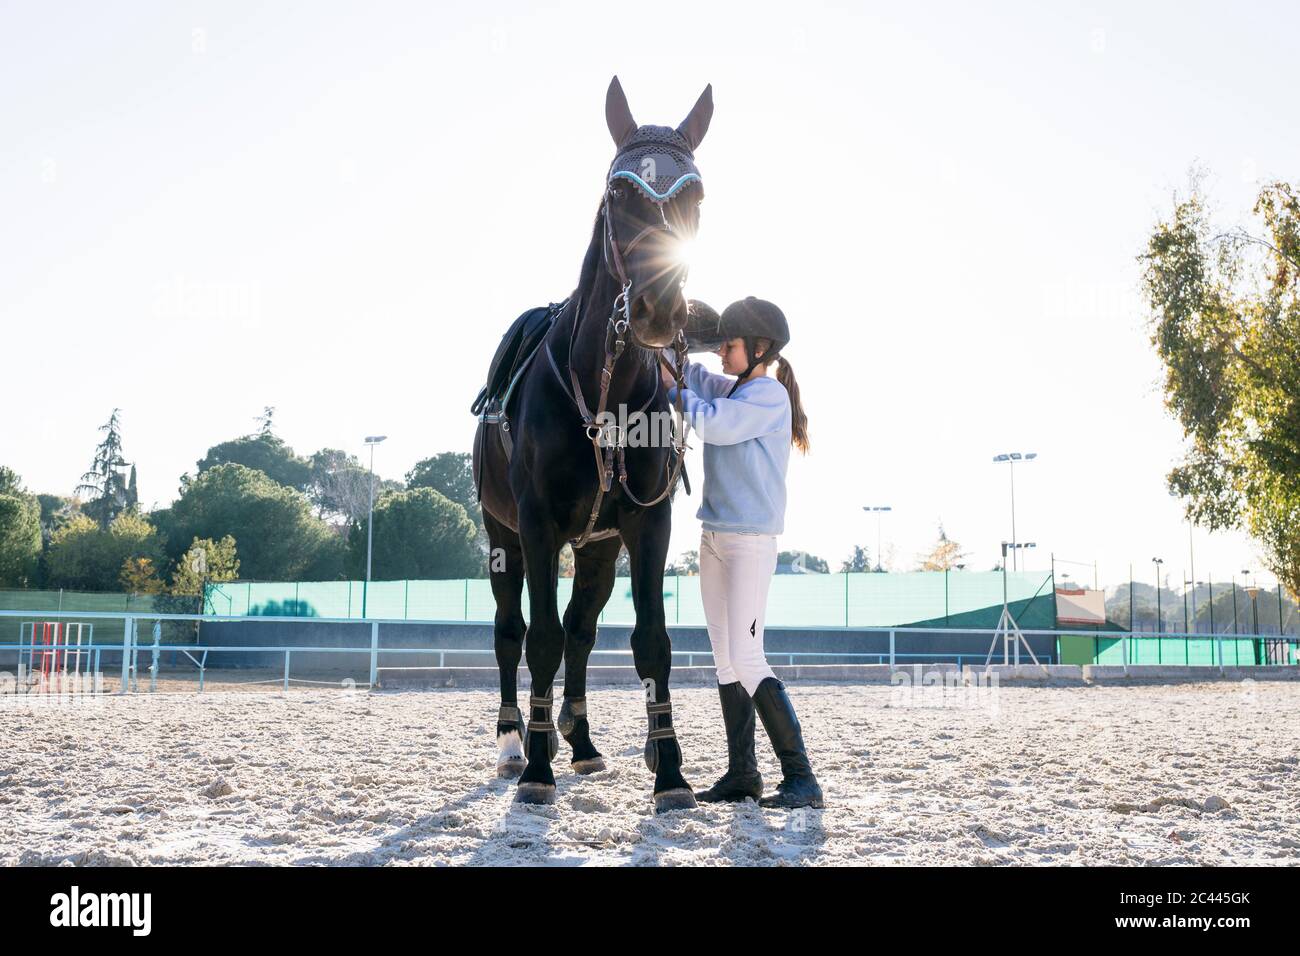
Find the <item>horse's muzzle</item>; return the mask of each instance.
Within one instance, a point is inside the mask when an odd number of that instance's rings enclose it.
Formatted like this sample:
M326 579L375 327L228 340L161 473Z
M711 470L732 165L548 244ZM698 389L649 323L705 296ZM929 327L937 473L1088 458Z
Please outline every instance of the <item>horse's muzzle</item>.
M653 303L645 294L634 297L631 312L631 329L636 342L643 347L652 349L665 347L671 344L685 326L687 315L687 307L684 299L678 292L673 303Z

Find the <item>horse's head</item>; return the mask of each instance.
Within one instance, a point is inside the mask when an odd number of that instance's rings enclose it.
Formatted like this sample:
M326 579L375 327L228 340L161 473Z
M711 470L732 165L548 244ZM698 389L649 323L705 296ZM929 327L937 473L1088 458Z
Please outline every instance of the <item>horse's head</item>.
M692 153L706 133L713 111L711 86L706 88L686 119L677 128L636 125L619 82L615 76L607 92L606 119L618 151L610 169L602 212L605 264L627 296L617 304L625 310L635 340L647 348L669 346L686 324L687 306L682 287L688 271L684 253L697 232L703 184Z

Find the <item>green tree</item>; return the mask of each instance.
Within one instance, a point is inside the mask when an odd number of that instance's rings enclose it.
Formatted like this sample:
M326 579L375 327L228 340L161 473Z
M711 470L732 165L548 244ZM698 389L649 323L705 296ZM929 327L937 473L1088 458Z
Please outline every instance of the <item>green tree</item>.
M107 531L86 515L77 515L53 535L47 554L48 582L50 586L74 589L108 591L118 590L123 567L129 559L147 558L154 568L162 567L166 560L163 544L152 524L142 516L131 512L124 512L114 519Z
M268 435L272 433L273 427L273 418L276 408L272 406L265 406L262 414L255 418L259 425L257 434L262 435Z
M304 494L278 482L263 472L240 464L230 463L213 466L188 483L184 494L170 507L167 520L170 549L177 555L196 538L216 540L231 535L239 544L240 567L244 577L265 580L334 580L342 574L343 542L326 523L312 515L310 503Z
M388 492L376 502L374 516L372 579L383 580L454 578L483 575L484 555L476 544L476 529L462 506L431 488L418 488L408 491ZM364 577L367 548L367 527L363 521L352 524L348 540L349 565L354 577Z
M207 584L237 580L241 563L237 556L236 540L229 534L219 540L194 538L192 543L173 569L170 589L172 594L183 596L203 596Z
M1162 629L1158 625L1156 589L1151 585L1137 580L1132 589L1132 614L1134 628L1139 631L1154 631ZM1106 614L1109 621L1125 629L1129 627L1130 609L1130 588L1127 582L1116 587L1112 596L1106 599ZM1160 587L1159 609L1166 629L1173 626L1175 612L1177 616L1178 627L1181 627L1182 597L1171 588L1164 586ZM1216 626L1222 632L1221 622L1216 622Z
M25 587L30 585L37 573L42 544L40 517L41 509L38 499L25 491L17 472L0 465L0 587Z
M872 570L867 549L861 546L855 545L851 554L842 564L840 569L842 573L868 572Z
M98 429L105 435L103 439L96 447L90 469L81 476L81 483L76 490L80 493L85 492L88 497L81 510L98 523L101 529L106 530L117 516L128 509L130 502L130 486L122 471L127 464L123 457L119 415L120 409L116 408L112 411L109 421Z
M122 590L129 594L160 594L165 586L152 560L147 557L132 557L125 560L119 573L119 584Z
M325 448L314 453L309 460L310 476L307 493L316 509L318 516L325 519L338 519L346 523L364 520L369 507L370 479L368 469L353 455L338 449ZM376 495L384 483L376 479Z
M210 447L205 457L196 463L199 475L224 464L238 464L261 472L277 483L304 493L310 486L312 471L310 463L297 455L281 438L264 429L257 434L244 436Z
M829 564L824 558L805 552L792 550L778 552L777 565L788 565L802 570L795 573L829 573Z
M435 490L463 507L477 526L482 527L482 518L472 472L472 457L469 453L443 452L418 462L406 475L406 485L408 489L427 487Z
M576 573L576 564L572 546L566 542L562 547L559 553L559 577L574 577ZM616 557L614 568L615 577L630 577L631 573L630 556L625 545L622 545ZM671 575L676 572L671 564L665 567L665 574ZM480 537L485 542L486 538L480 528Z
M237 555L236 540L227 534L218 541L194 538L192 544L176 563L173 569L169 591L178 613L203 613L208 584L234 580L238 577L240 564Z
M681 553L676 560L669 564L665 571L665 575L699 575L699 554L697 550L688 550Z
M80 512L81 504L78 499L43 493L36 496L40 506L40 520L43 545L47 545L55 531L67 524L74 516Z
M1183 428L1187 444L1184 460L1168 474L1169 488L1184 499L1188 516L1211 531L1244 526L1263 547L1271 570L1293 591L1300 590L1300 201L1293 186L1279 181L1263 187L1253 207L1254 229L1223 230L1214 226L1198 186L1194 185L1189 198L1175 203L1171 218L1157 224L1143 256L1145 293L1151 309L1152 342L1164 367L1166 403Z

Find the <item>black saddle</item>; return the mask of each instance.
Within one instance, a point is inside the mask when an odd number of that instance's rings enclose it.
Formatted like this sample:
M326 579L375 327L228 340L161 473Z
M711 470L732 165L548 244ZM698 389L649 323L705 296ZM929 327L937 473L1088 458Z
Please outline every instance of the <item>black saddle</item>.
M481 417L486 413L491 416L504 411L515 386L532 360L550 328L567 303L566 301L527 310L513 322L503 336L489 367L487 382L479 392L471 407L471 412Z

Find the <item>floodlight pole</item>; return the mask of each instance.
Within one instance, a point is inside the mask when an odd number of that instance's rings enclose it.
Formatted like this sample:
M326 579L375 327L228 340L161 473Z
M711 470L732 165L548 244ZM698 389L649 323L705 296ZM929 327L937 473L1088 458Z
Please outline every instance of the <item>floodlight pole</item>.
M367 554L365 582L363 586L363 597L362 618L366 619L368 608L368 589L371 578L373 539L374 478L374 452L375 446L385 440L387 436L366 436L365 443L370 449L369 488L369 503L367 529Z
M863 506L863 511L876 513L877 519L877 571L883 571L883 565L881 549L881 526L883 517L883 513L892 511L892 506Z
M1010 486L1011 508L1012 540L1013 545L1018 542L1016 527L1016 516L1014 486L1014 471L1015 459L1009 460L1010 468ZM1018 571L1018 555L1013 547L1012 554L1013 563ZM1005 605L1006 591L1005 570L1005 551L1003 564L1004 566L1004 607Z
M1014 486L1014 466L1017 460L1030 461L1036 459L1038 453L1032 452L1027 453L1011 452L996 455L993 459L993 463L1008 463L1010 468L1011 517L1012 531L1011 542L1013 546L1012 557L1018 571L1018 557L1015 552L1014 546L1017 541Z
M1163 619L1161 603L1161 567L1163 563L1163 558L1153 557L1152 561L1156 569L1156 581L1157 615L1156 634L1158 639L1163 630Z
M1185 578L1184 583L1184 632L1185 634L1190 632L1188 602L1188 589L1189 583Z

